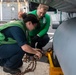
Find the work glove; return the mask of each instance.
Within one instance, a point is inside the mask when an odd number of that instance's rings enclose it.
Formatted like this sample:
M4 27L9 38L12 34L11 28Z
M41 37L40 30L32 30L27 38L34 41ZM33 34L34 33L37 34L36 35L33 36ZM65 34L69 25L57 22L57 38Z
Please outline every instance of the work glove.
M38 42L40 38L37 34L36 37L35 35L32 39L33 42Z

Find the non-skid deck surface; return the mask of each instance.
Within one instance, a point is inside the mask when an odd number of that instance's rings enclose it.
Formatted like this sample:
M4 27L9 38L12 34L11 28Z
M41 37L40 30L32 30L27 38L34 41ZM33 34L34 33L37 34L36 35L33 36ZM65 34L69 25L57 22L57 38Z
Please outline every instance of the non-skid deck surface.
M41 62L37 62L37 67L35 71L33 72L26 73L25 75L49 75L49 64L47 63ZM11 75L11 74L3 72L3 68L1 66L0 69L0 75ZM23 72L24 71L28 64L29 63L24 63L22 67L20 68Z

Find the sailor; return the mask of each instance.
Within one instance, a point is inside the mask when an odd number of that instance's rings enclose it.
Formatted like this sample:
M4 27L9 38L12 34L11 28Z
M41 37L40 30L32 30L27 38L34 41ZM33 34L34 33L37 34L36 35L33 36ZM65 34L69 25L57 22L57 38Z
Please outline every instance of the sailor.
M22 63L22 59L25 53L33 54L38 56L40 59L42 55L41 53L30 46L29 47L29 43L28 41L30 40L27 40L26 35L26 30L32 31L31 30L35 29L35 28L39 22L36 16L32 14L29 14L24 16L27 16L22 20L7 23L1 26L0 27L0 66L4 67L3 68L3 71L8 73L15 74L21 71L18 69L18 68L22 66L23 62Z
M37 26L34 30L30 31L29 30L29 35L31 39L31 47L36 48L34 47L41 49L43 48L41 47L43 47L49 42L49 38L47 34L48 31L50 26L50 16L47 14L46 13L49 8L47 5L39 4L39 5L37 9L38 10L35 10L31 12L29 12L30 15L30 13L35 15L35 17L36 15L39 20L40 25L39 28ZM37 46L36 44L37 42Z

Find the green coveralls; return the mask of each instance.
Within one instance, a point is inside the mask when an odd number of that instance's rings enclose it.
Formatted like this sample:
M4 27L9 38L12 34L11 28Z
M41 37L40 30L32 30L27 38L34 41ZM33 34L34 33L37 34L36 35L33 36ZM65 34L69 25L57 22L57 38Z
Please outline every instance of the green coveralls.
M29 32L29 36L34 36L38 34L40 38L41 37L43 36L48 32L50 25L50 16L47 14L45 14L44 17L39 20L40 24L40 28L39 29L37 28ZM33 14L37 16L37 10L35 10L31 12L28 14Z
M45 14L43 18L39 19L40 27L41 28L37 28L37 26L34 30L30 31L29 32L29 36L31 39L31 46L34 47L35 47L42 49L42 47L43 47L49 42L49 38L47 34L48 31L50 26L50 16L47 14ZM31 12L28 13L31 14L35 14L33 15L37 16L37 10L35 10ZM32 39L36 36L39 36L40 37L39 41L38 39L35 41ZM36 45L36 41L37 43L38 41L37 46L34 45ZM44 40L44 44L43 42Z

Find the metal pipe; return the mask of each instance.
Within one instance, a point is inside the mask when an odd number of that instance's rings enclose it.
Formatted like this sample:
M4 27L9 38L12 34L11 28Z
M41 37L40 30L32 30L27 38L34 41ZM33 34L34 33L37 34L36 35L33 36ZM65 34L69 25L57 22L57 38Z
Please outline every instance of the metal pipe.
M47 53L49 61L51 67L54 67L51 56L51 53L49 52Z
M1 15L0 13L1 17L1 22L3 19L2 8L2 4L3 0L1 0Z

